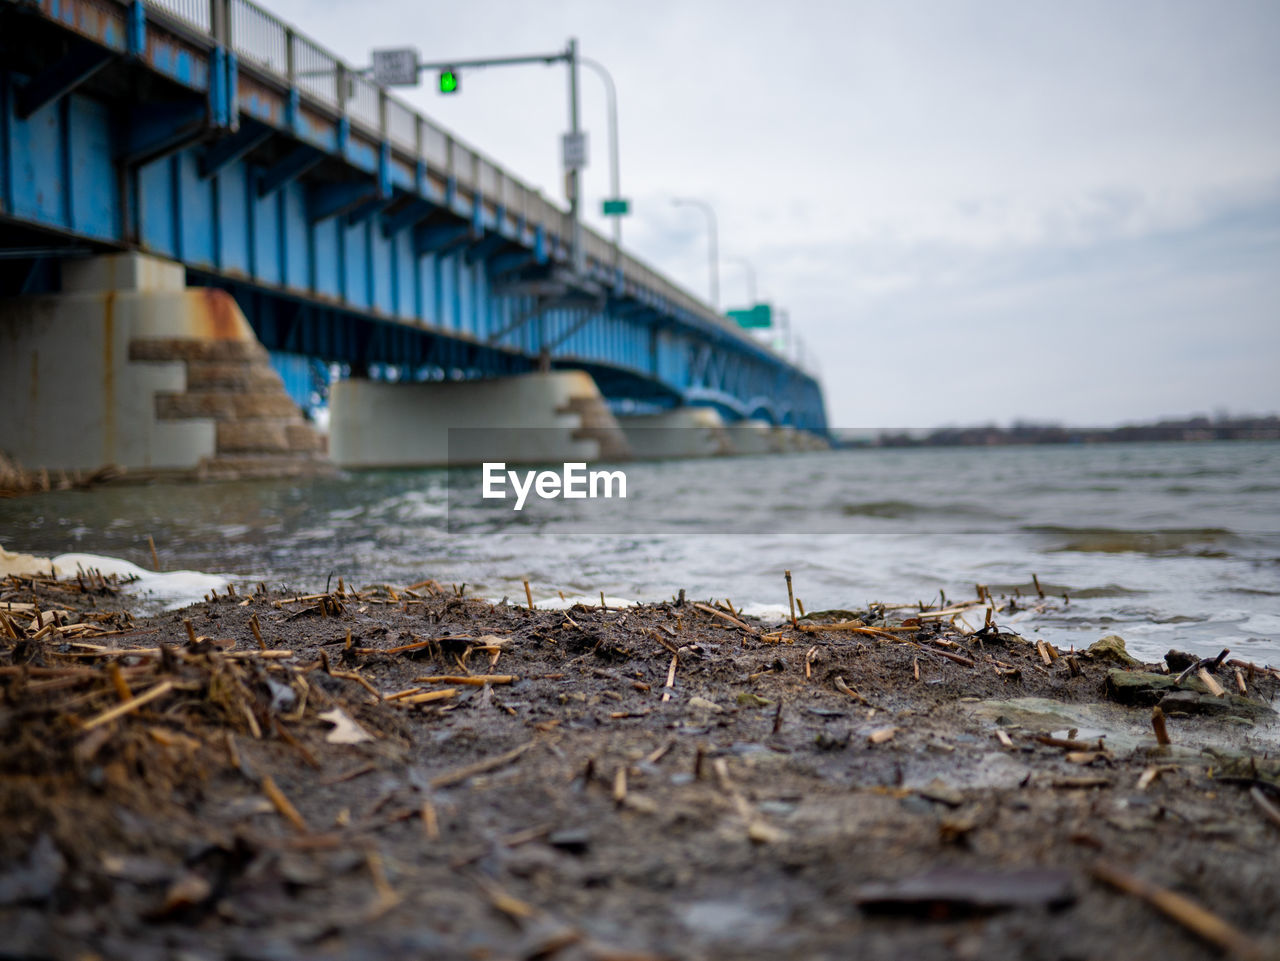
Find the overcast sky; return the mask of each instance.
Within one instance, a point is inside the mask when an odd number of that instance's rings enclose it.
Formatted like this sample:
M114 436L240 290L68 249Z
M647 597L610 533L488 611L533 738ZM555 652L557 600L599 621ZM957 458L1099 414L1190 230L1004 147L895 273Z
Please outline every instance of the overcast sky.
M822 374L834 426L924 426L1031 419L1102 425L1192 412L1280 412L1280 4L1270 0L911 0L868 2L691 0L414 3L409 0L266 0L266 7L358 66L373 47L416 46L427 61L557 51L576 35L581 53L607 66L618 87L622 194L634 202L623 233L627 248L700 296L708 297L705 217L670 200L694 196L714 205L720 225L722 307L746 302L746 272L731 257L754 264L762 296L785 309ZM465 72L457 96L436 94L433 82L400 95L516 176L562 202L559 136L568 125L565 69L531 66ZM582 118L592 140L585 184L589 223L608 233L598 203L608 192L607 126L602 82L582 71Z

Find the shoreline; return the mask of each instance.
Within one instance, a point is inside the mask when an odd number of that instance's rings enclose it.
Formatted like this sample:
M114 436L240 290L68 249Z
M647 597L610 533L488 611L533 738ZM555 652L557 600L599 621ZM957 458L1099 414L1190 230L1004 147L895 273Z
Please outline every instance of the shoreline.
M0 892L28 885L0 906L15 945L69 958L89 944L106 957L159 958L183 947L203 957L465 956L587 958L844 956L853 942L865 957L1025 957L1054 942L1085 956L1113 955L1121 937L1136 956L1211 957L1199 940L1118 885L1135 878L1179 891L1225 923L1245 953L1280 943L1274 853L1278 830L1263 804L1280 801L1275 675L1240 669L1255 705L1234 702L1218 715L1178 714L1220 703L1193 681L1185 692L1164 691L1172 675L1119 663L1121 651L1049 652L996 625L981 633L951 628L947 613L825 612L772 629L705 602L549 611L464 598L436 584L295 596L230 594L146 619L120 612L119 588L92 577L57 581L40 576L2 581L8 602L68 612L36 628L31 608L7 613L23 637L3 641L3 813L14 829L0 844ZM1169 693L1171 747L1155 744L1149 700ZM1234 690L1236 667L1222 663L1215 678ZM1122 693L1119 675L1143 675Z

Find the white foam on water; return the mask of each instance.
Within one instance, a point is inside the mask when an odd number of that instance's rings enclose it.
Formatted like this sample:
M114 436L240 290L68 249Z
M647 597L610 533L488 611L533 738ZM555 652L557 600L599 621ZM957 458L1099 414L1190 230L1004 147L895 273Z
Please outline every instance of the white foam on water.
M115 575L124 580L136 579L125 585L125 589L138 595L146 601L160 604L164 610L174 610L203 599L210 591L223 590L231 582L228 576L187 570L168 572L149 571L123 559L93 554L74 553L60 555L51 559L54 569L59 578L73 578L78 571L98 570L105 578Z
M778 604L747 603L739 610L743 616L756 618L767 627L773 627L790 620L790 611L787 606Z

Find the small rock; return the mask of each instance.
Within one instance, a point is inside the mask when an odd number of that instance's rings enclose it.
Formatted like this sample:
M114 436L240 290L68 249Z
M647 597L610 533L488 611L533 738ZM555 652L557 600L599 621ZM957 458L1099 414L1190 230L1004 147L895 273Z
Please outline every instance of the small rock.
M743 692L737 695L736 701L739 706L754 707L764 707L773 704L771 700L750 692Z
M1198 678L1189 677L1180 685L1174 685L1174 677L1150 673L1113 669L1108 671L1105 688L1106 696L1117 703L1134 706L1151 706L1159 704L1166 713L1233 715L1251 717L1273 716L1275 712L1262 702L1229 693L1220 698L1211 697L1206 687Z
M940 778L934 778L931 782L918 790L919 794L926 799L952 807L959 807L964 801L964 795Z
M1165 654L1165 661L1171 671L1178 673L1195 664L1199 659L1194 655L1189 653L1171 649Z
M1123 638L1117 635L1107 635L1091 645L1085 653L1095 661L1112 663L1126 667L1142 667L1141 662L1128 654Z
M548 836L547 842L550 846L574 855L584 855L590 847L590 833L586 829L578 828L570 828L554 832Z
M695 709L718 713L723 711L723 708L714 702L699 696L694 696L687 702L689 707Z
M1061 869L1033 869L1005 872L973 870L962 868L940 868L917 876L894 881L866 884L857 889L855 900L864 911L912 914L933 919L942 919L955 914L978 913L1019 906L1044 905L1050 907L1063 907L1075 901L1072 873Z
M1196 677L1188 678L1180 687L1174 684L1174 677L1142 671L1130 671L1112 668L1107 674L1105 689L1106 696L1117 703L1134 706L1154 706L1168 693L1179 690L1189 690L1207 694L1207 688Z
M1220 698L1207 694L1189 690L1183 691L1179 690L1166 694L1159 702L1160 708L1167 714L1182 714L1224 716L1239 716L1249 718L1257 718L1276 714L1273 709L1262 703L1236 695L1228 694Z

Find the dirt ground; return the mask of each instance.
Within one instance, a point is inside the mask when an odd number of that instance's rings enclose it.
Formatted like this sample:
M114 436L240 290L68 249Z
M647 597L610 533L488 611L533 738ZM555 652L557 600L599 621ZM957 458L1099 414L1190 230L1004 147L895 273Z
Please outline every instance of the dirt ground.
M1000 629L1007 598L990 602L990 627L967 633L951 610L826 612L775 629L739 620L725 605L681 599L647 608L542 610L471 600L433 582L304 596L239 591L172 613L135 620L119 587L89 572L73 580L7 577L0 592L0 958L84 959L464 958L469 959L928 958L997 959L1275 957L1280 938L1280 737L1267 706L1280 691L1274 672L1230 660L1202 667L1230 693L1211 700L1192 671L1165 711L1171 747L1156 745L1151 704L1181 671L1152 664L1131 693L1119 690L1118 653L1057 652Z

